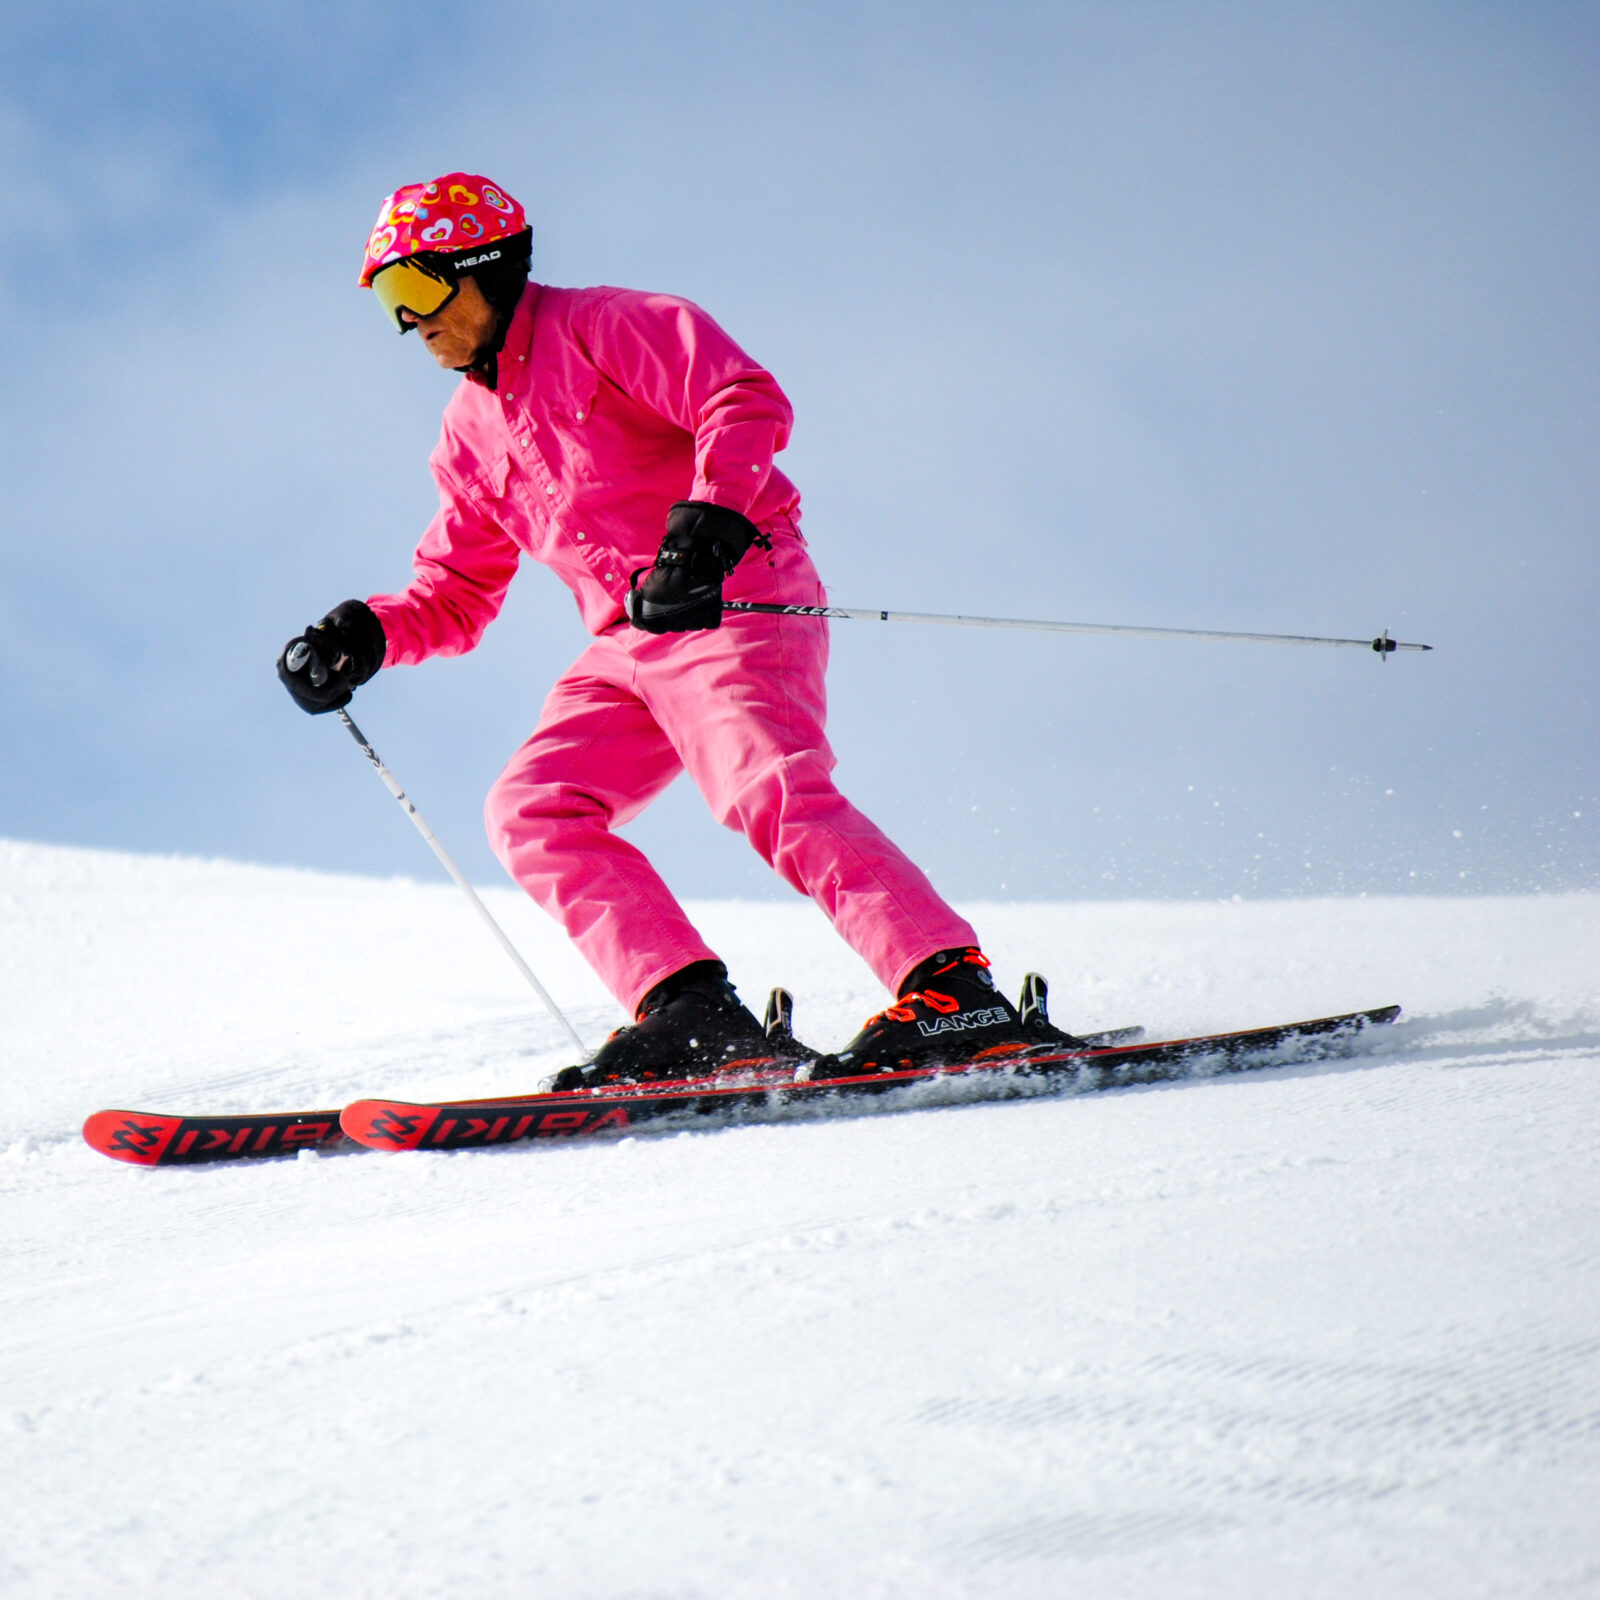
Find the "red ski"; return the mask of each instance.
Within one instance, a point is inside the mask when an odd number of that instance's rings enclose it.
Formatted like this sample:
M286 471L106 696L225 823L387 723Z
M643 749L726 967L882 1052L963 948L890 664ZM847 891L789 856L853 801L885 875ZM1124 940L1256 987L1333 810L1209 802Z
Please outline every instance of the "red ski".
M798 1102L879 1094L939 1080L965 1080L997 1094L1043 1082L1077 1093L1187 1077L1288 1065L1350 1052L1364 1029L1394 1021L1401 1008L1392 1006L1288 1025L1164 1042L1136 1042L1137 1028L1096 1036L1092 1048L1040 1045L995 1051L960 1064L859 1077L796 1081L792 1065L777 1065L747 1074L446 1103L364 1100L338 1110L239 1115L187 1116L124 1110L98 1111L85 1122L82 1135L93 1148L114 1159L143 1166L195 1164L288 1155L348 1138L377 1149L459 1149L621 1130L672 1115L773 1109Z
M287 1154L341 1139L338 1108L306 1112L194 1117L122 1110L104 1110L91 1115L83 1125L83 1137L92 1148L114 1159L145 1166L203 1163Z
M1395 1020L1401 1007L1392 1006L1294 1024L1179 1040L1095 1048L1039 1045L992 1051L964 1063L855 1077L797 1081L791 1064L713 1077L541 1093L488 1101L425 1103L379 1099L358 1101L346 1107L340 1119L344 1133L361 1144L381 1150L451 1150L619 1131L668 1116L775 1108L808 1100L882 1093L936 1080L982 1081L998 1090L1050 1077L1083 1092L1204 1074L1292 1064L1346 1052L1363 1029Z

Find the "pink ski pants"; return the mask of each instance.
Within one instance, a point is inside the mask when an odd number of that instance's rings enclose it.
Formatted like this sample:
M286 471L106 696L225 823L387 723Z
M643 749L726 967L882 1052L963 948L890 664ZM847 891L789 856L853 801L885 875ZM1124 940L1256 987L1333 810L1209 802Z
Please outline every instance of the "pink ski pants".
M832 785L833 756L824 734L827 623L819 619L729 615L720 630L655 637L621 625L600 636L552 688L537 728L493 786L485 806L489 838L513 878L560 923L630 1016L649 988L690 962L715 957L643 854L612 831L644 809L680 771L687 770L720 822L739 831L785 880L818 903L839 933L893 993L911 968L939 949L976 944L974 930L941 900L924 874Z

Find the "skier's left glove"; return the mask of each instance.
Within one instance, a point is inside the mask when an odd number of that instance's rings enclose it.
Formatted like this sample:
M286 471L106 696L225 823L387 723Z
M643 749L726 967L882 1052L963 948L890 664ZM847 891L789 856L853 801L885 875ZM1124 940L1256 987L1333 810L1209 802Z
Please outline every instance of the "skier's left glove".
M347 706L356 688L370 679L382 666L387 650L386 636L379 618L363 601L352 599L342 603L286 645L277 662L278 675L300 708L315 715ZM291 655L297 664L289 666Z
M757 526L742 514L711 502L687 501L675 503L667 516L667 531L652 567L633 572L625 608L632 626L656 634L714 629L722 625L722 583L753 543L767 543Z

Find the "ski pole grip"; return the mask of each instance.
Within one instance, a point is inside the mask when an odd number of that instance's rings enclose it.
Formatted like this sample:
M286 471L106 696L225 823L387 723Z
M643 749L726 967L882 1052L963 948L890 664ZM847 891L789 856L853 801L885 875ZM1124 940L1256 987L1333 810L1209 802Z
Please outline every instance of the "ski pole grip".
M303 639L295 642L290 648L286 657L286 665L291 674L300 671L306 664L309 659L311 663L310 680L315 687L320 687L327 681L327 670Z

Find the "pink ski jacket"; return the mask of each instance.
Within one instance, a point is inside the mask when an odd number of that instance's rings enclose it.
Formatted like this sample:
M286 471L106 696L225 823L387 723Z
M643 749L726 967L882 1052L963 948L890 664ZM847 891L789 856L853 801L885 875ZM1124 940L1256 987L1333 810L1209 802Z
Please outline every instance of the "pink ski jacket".
M789 439L793 410L772 376L744 353L699 307L675 297L610 288L566 289L530 284L517 307L499 358L496 390L465 380L445 409L441 437L429 461L442 503L414 554L415 579L400 593L369 598L387 636L386 667L471 650L497 614L523 552L554 570L573 591L586 629L598 635L620 621L631 572L652 563L673 501L710 500L745 514L773 540L773 557L752 549L725 585L726 597L814 603L821 597L799 533L799 493L772 461Z

